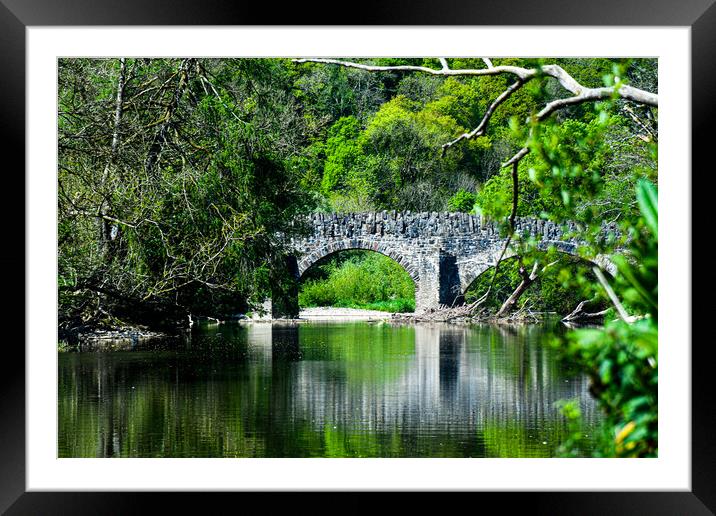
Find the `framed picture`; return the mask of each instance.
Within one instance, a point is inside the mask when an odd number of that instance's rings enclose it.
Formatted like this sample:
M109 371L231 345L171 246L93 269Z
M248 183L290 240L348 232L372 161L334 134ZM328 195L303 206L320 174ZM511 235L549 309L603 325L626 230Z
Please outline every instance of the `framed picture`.
M25 255L15 250L5 260L8 268L25 271L25 348L8 345L1 406L2 482L0 508L11 514L69 512L92 513L111 507L121 512L136 509L140 491L422 491L518 492L531 509L552 514L643 512L657 514L708 514L716 512L713 402L709 393L709 346L692 338L691 257L693 232L691 168L709 170L705 159L714 135L712 126L714 77L711 64L716 56L716 9L706 1L686 5L612 1L574 6L570 11L558 2L534 4L520 2L484 7L462 2L447 6L429 5L395 7L362 5L355 18L316 21L300 7L194 3L178 8L159 2L94 3L74 0L61 6L45 1L0 0L0 33L3 79L0 83L5 155L24 156L25 175L14 174L16 191L26 191L24 205L6 213L8 242L26 242ZM98 379L101 371L90 364L58 363L57 342L58 149L58 77L64 63L79 63L82 58L115 58L120 83L125 64L122 55L144 61L148 71L158 58L183 58L175 75L181 77L183 63L194 58L239 58L294 58L299 64L368 67L361 58L435 58L435 70L457 70L457 58L483 59L488 70L494 68L492 61L510 57L596 59L602 57L658 60L658 132L661 142L658 155L662 249L659 255L662 313L658 326L662 371L658 387L658 456L651 458L558 458L545 437L509 441L520 451L477 455L438 453L443 443L424 440L415 453L364 455L344 451L355 443L342 433L333 435L339 459L312 458L308 450L242 456L256 429L245 432L242 442L225 455L197 446L188 452L161 452L150 436L127 433L125 453L110 439L85 454L81 439L67 439L74 426L57 383L61 375L75 380L79 370ZM442 287L425 283L422 262L411 263L411 242L399 250L384 250L378 241L350 245L312 240L305 253L310 259L295 262L299 275L336 250L352 249L377 250L401 264L416 285L415 309L426 311L445 304ZM230 112L208 70L199 86L208 93L201 106L227 113L242 125L242 113ZM326 396L319 388L328 376L318 375L296 388ZM137 374L137 364L111 367L138 382L151 368ZM109 236L127 222L102 213ZM350 374L383 375L382 369L364 362ZM556 76L577 97L584 89L572 77ZM435 393L421 391L423 396L447 397L451 386L437 381ZM189 393L211 404L227 392L202 393ZM141 410L129 397L113 405L119 410ZM97 413L81 423L95 428L104 424ZM395 219L387 215L379 230L382 236ZM350 133L350 120L330 134ZM91 65L70 73L102 73ZM133 421L118 416L115 423L125 429ZM377 220L365 218L359 226L376 228ZM167 113L172 110L169 98L157 101ZM272 336L290 349L290 336ZM322 432L322 450L328 449L329 432ZM162 121L141 120L136 123L162 127ZM383 394L377 410L396 395ZM355 447L363 451L384 445L373 443ZM604 74L609 87L619 71ZM335 196L334 206L355 206ZM424 91L428 84L407 85L402 87ZM402 66L387 59L374 66ZM436 279L445 275L438 257ZM108 93L102 102L113 104L115 93ZM202 141L188 139L193 148L202 149ZM281 184L283 195L292 195L290 185ZM278 115L272 114L262 124L264 130ZM234 438L227 430L221 449ZM19 224L17 213L24 209L25 225ZM552 391L540 391L552 405ZM149 77L146 88L161 88ZM134 457L115 462L106 457ZM152 367L183 367L156 363ZM314 420L324 416L308 410ZM232 402L245 402L238 393ZM280 298L274 293L274 312Z

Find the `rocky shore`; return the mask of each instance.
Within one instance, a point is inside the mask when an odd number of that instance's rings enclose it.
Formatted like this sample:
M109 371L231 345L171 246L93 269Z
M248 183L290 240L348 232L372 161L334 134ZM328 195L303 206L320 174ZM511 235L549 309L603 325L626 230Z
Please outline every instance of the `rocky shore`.
M163 332L151 331L143 328L127 327L113 330L103 329L89 329L79 328L71 332L59 335L59 350L65 350L76 349L81 351L112 350L130 350L150 344L153 346L173 342L181 338L181 335L171 335Z

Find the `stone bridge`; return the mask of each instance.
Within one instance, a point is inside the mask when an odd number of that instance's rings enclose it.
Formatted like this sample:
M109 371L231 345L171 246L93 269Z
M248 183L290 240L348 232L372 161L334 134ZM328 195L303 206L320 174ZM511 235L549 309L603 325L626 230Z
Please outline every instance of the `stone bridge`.
M506 239L495 223L482 221L480 216L461 213L413 212L376 212L339 214L312 214L308 221L310 233L306 238L292 240L291 244L296 253L289 265L293 275L299 279L307 269L321 259L339 251L355 249L371 250L386 255L402 265L415 283L416 313L443 304L461 303L466 290L477 277L496 264ZM553 247L560 251L576 255L582 241L565 236L561 226L551 222L537 219L517 219L516 234L536 236L539 240L538 247L545 249ZM613 273L613 265L604 257L596 257L595 262ZM616 232L616 227L604 226L603 233ZM574 233L577 227L570 223L568 233ZM509 249L504 258L514 255L514 251Z

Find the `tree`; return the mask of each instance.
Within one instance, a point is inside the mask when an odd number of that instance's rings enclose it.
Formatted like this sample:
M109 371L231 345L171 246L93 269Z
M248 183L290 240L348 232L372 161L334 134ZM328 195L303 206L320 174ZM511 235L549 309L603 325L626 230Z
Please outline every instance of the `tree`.
M583 367L591 378L591 389L606 415L601 446L593 453L598 456L641 457L658 457L658 230L657 189L648 180L640 180L636 189L640 213L637 223L631 228L630 253L632 260L616 257L619 274L610 282L597 271L600 283L609 297L618 317L607 322L603 328L580 329L569 333L565 342L560 343L561 351L566 359ZM575 434L561 446L563 455L574 455L580 453L581 435ZM568 419L577 420L580 416L578 409L568 404L562 407ZM637 317L629 315L627 309L633 310Z
M448 207L451 211L470 212L473 210L476 199L476 195L463 189L460 189L454 196L449 199L448 203Z
M66 59L59 62L59 254L60 324L63 329L115 320L173 327L191 315L229 316L262 300L281 279L275 276L289 237L302 229L293 221L311 209L314 201L300 185L297 149L305 148L306 129L299 115L286 62L273 60L127 59Z

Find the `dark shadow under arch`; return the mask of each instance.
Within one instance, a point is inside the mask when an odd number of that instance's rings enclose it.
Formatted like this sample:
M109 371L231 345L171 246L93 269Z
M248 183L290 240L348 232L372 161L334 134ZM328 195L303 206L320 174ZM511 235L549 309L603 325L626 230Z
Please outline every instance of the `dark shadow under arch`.
M562 247L556 246L551 242L549 248L544 249L537 247L539 251L545 254L551 251L570 258L579 263L596 265L608 273L612 278L616 273L616 267L606 255L598 255L591 259L581 257L576 251L576 247L568 243ZM473 284L486 274L494 270L495 265L487 265L465 281L466 286L462 288L461 296L464 296L469 291ZM512 249L508 249L502 260L503 262L509 260L515 259L518 255Z

